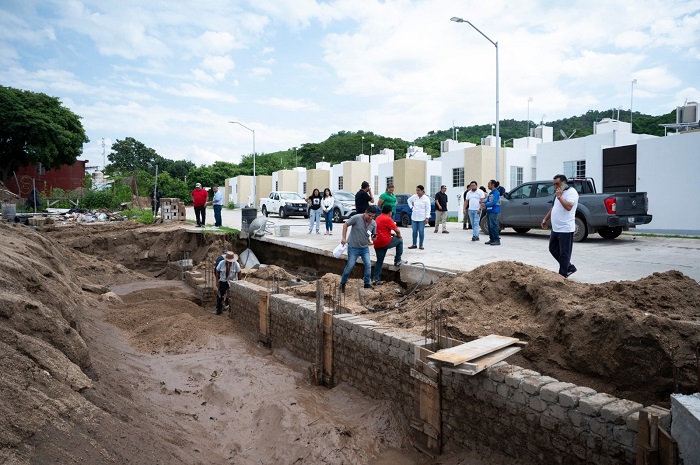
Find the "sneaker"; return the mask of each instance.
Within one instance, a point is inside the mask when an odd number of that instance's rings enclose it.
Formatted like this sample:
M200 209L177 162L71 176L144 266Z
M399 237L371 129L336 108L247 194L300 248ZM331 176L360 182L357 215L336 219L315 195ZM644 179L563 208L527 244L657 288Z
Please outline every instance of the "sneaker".
M443 230L442 233L447 234L449 234L449 231L445 230Z
M468 229L466 225L463 225L463 230L467 230Z
M435 231L434 229L434 233L438 233L438 232L437 228Z
M404 260L400 260L400 261L394 263L394 267L395 266L407 265L408 263L408 262Z
M372 285L376 286L385 284L385 282L380 280L378 280L373 282L372 281Z
M324 235L328 235L329 234L327 230L326 232L325 230Z
M419 250L424 250L424 248L425 247L421 246L420 245Z
M494 246L498 246L502 244L499 242L492 242L488 245Z
M320 231L317 230L316 233L320 235Z
M416 245L412 245L407 248L409 249L416 249L417 247Z
M474 241L479 241L479 237L475 237L473 236L471 240Z
M310 230L309 229L308 234L312 234L312 231Z
M364 286L365 289L374 289L374 287L369 283L365 283Z
M483 244L485 245L491 245L491 241L488 241Z
M573 274L577 271L576 267L574 267L572 266L567 272L566 276L567 278Z
M342 283L340 285L340 291L341 293L345 293L345 289L346 285Z

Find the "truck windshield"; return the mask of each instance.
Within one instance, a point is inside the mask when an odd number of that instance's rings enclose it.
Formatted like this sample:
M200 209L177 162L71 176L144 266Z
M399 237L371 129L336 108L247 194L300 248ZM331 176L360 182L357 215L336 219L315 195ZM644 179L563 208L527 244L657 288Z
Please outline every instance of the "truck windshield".
M299 194L295 193L280 193L280 198L284 200L303 200L303 199Z
M354 194L352 194L345 192L336 192L336 193L332 195L339 200L344 201L355 200L355 198Z

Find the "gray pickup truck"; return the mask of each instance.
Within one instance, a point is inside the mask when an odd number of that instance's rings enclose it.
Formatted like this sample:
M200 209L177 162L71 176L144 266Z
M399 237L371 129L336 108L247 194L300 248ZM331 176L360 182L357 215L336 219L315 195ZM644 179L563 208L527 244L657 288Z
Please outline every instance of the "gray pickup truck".
M592 178L570 180L568 184L579 192L579 201L576 212L574 242L584 241L589 235L596 232L606 239L613 239L619 236L621 232L637 225L650 223L653 217L648 214L648 201L646 192L630 192L596 193L595 184ZM498 218L500 229L511 227L518 233L523 234L534 228L539 228L542 220L553 204L555 196L551 180L526 182L504 194L501 200L501 211ZM489 228L484 214L480 221L481 230L487 233Z

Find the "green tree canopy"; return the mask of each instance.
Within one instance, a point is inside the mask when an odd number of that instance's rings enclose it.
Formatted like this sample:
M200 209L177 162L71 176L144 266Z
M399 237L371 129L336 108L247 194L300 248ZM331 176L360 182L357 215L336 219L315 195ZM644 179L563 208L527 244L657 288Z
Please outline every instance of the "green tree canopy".
M140 169L148 172L155 171L155 165L159 164L163 158L159 156L155 150L147 146L132 137L128 137L123 140L118 139L111 146L112 151L107 157L110 162L110 164L105 171L109 174L120 173L126 174L136 169Z
M89 142L79 117L66 107L62 106L59 99L42 93L38 93L0 86L0 170L2 181L6 183L11 172L19 167L41 163L46 169L57 168L65 164L72 165L82 153L84 144Z

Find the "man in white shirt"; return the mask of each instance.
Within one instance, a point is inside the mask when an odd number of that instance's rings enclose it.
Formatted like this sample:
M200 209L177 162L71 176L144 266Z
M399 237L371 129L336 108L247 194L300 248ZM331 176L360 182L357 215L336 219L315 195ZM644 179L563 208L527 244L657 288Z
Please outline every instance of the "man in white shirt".
M407 203L412 211L411 217L412 225L412 245L407 248L412 249L417 249L416 244L419 235L419 249L423 251L424 233L425 227L429 222L431 211L431 205L429 197L425 193L424 185L418 185L416 189L416 193L407 200Z
M472 241L479 241L479 227L481 212L481 202L485 197L484 193L478 187L476 181L472 181L469 185L469 190L465 193L464 198L465 201L463 211L465 217L468 215L470 223L472 226L473 232Z
M219 261L219 262L215 269L215 275L217 279L217 288L216 309L214 313L218 315L222 313L225 295L230 286L228 281L236 281L241 279L241 267L237 260L238 256L233 251L227 251L223 260Z
M572 253L573 243L573 238L575 230L575 217L579 196L577 191L573 188L568 186L566 176L560 174L553 177L553 185L555 189L555 197L553 206L543 219L541 225L544 230L547 226L547 220L551 217L552 230L549 242L549 250L552 255L559 263L559 274L565 277L568 277L577 271L576 267L570 262Z
M222 220L221 213L223 205L223 193L219 192L217 186L212 186L213 196L212 203L213 207L215 220L215 227L222 227Z

